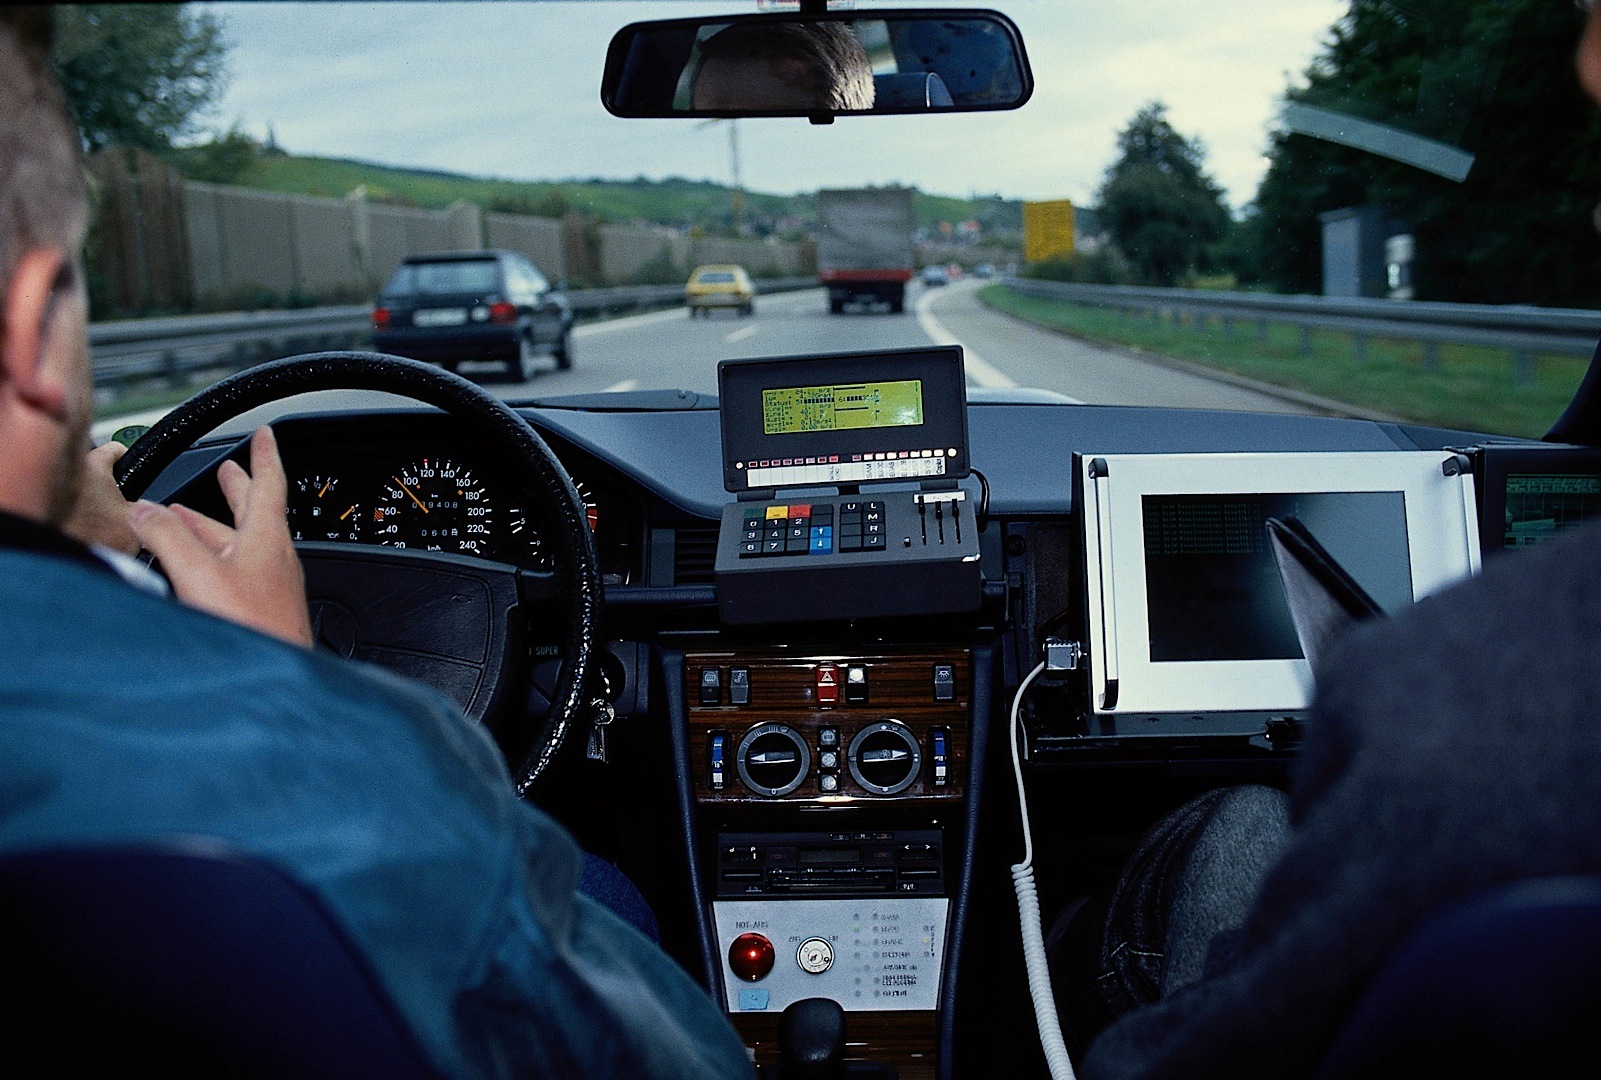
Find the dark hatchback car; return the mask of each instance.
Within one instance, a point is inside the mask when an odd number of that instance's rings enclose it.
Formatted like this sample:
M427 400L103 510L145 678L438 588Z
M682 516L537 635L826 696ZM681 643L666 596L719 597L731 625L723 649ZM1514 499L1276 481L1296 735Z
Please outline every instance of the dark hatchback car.
M487 251L412 256L398 267L379 295L373 317L375 347L380 351L440 364L453 372L464 361L504 361L508 377L522 382L532 377L535 356L548 353L562 370L572 366L572 309L567 297L553 287L530 260L515 252Z

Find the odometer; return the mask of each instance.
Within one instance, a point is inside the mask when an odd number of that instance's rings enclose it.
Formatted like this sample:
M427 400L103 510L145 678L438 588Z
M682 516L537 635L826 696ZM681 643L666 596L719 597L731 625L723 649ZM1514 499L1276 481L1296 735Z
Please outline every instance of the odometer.
M496 556L493 501L468 468L449 459L425 458L398 470L382 481L372 516L374 538L384 545L469 554L487 558Z

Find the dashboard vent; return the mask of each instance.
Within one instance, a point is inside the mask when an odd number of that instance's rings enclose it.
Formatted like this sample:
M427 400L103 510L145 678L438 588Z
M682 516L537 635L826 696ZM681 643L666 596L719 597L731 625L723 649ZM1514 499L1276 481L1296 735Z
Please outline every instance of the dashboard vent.
M681 527L676 530L674 569L674 583L679 585L694 584L710 584L714 582L714 570L719 531L717 527Z

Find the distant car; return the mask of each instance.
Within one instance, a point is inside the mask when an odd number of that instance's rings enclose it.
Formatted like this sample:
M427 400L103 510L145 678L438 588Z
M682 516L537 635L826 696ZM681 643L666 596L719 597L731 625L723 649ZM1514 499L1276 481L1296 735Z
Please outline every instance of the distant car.
M703 265L693 272L686 286L686 300L691 318L701 315L708 315L713 308L732 308L741 316L752 316L755 287L741 265Z
M924 268L921 274L922 284L927 287L933 287L946 285L950 279L944 267L932 265Z
M973 272L976 277L983 279L993 278L996 274L996 267L990 263L981 263L976 266Z
M511 251L481 251L411 256L398 267L380 293L372 316L375 346L379 351L436 363L454 372L463 361L504 361L508 378L524 382L533 376L535 358L542 353L552 356L558 368L567 369L573 365L572 329L574 318L569 299L551 285L529 258Z

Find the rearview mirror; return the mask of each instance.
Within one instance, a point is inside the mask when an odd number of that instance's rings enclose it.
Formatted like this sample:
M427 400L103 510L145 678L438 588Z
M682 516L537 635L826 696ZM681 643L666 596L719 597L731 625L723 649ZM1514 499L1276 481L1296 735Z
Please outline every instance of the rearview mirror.
M716 117L803 116L825 124L837 114L898 114L1015 109L1029 100L1034 84L1016 24L998 12L972 9L854 11L807 16L788 13L682 19L631 24L618 32L609 47L601 96L607 111L621 117Z

